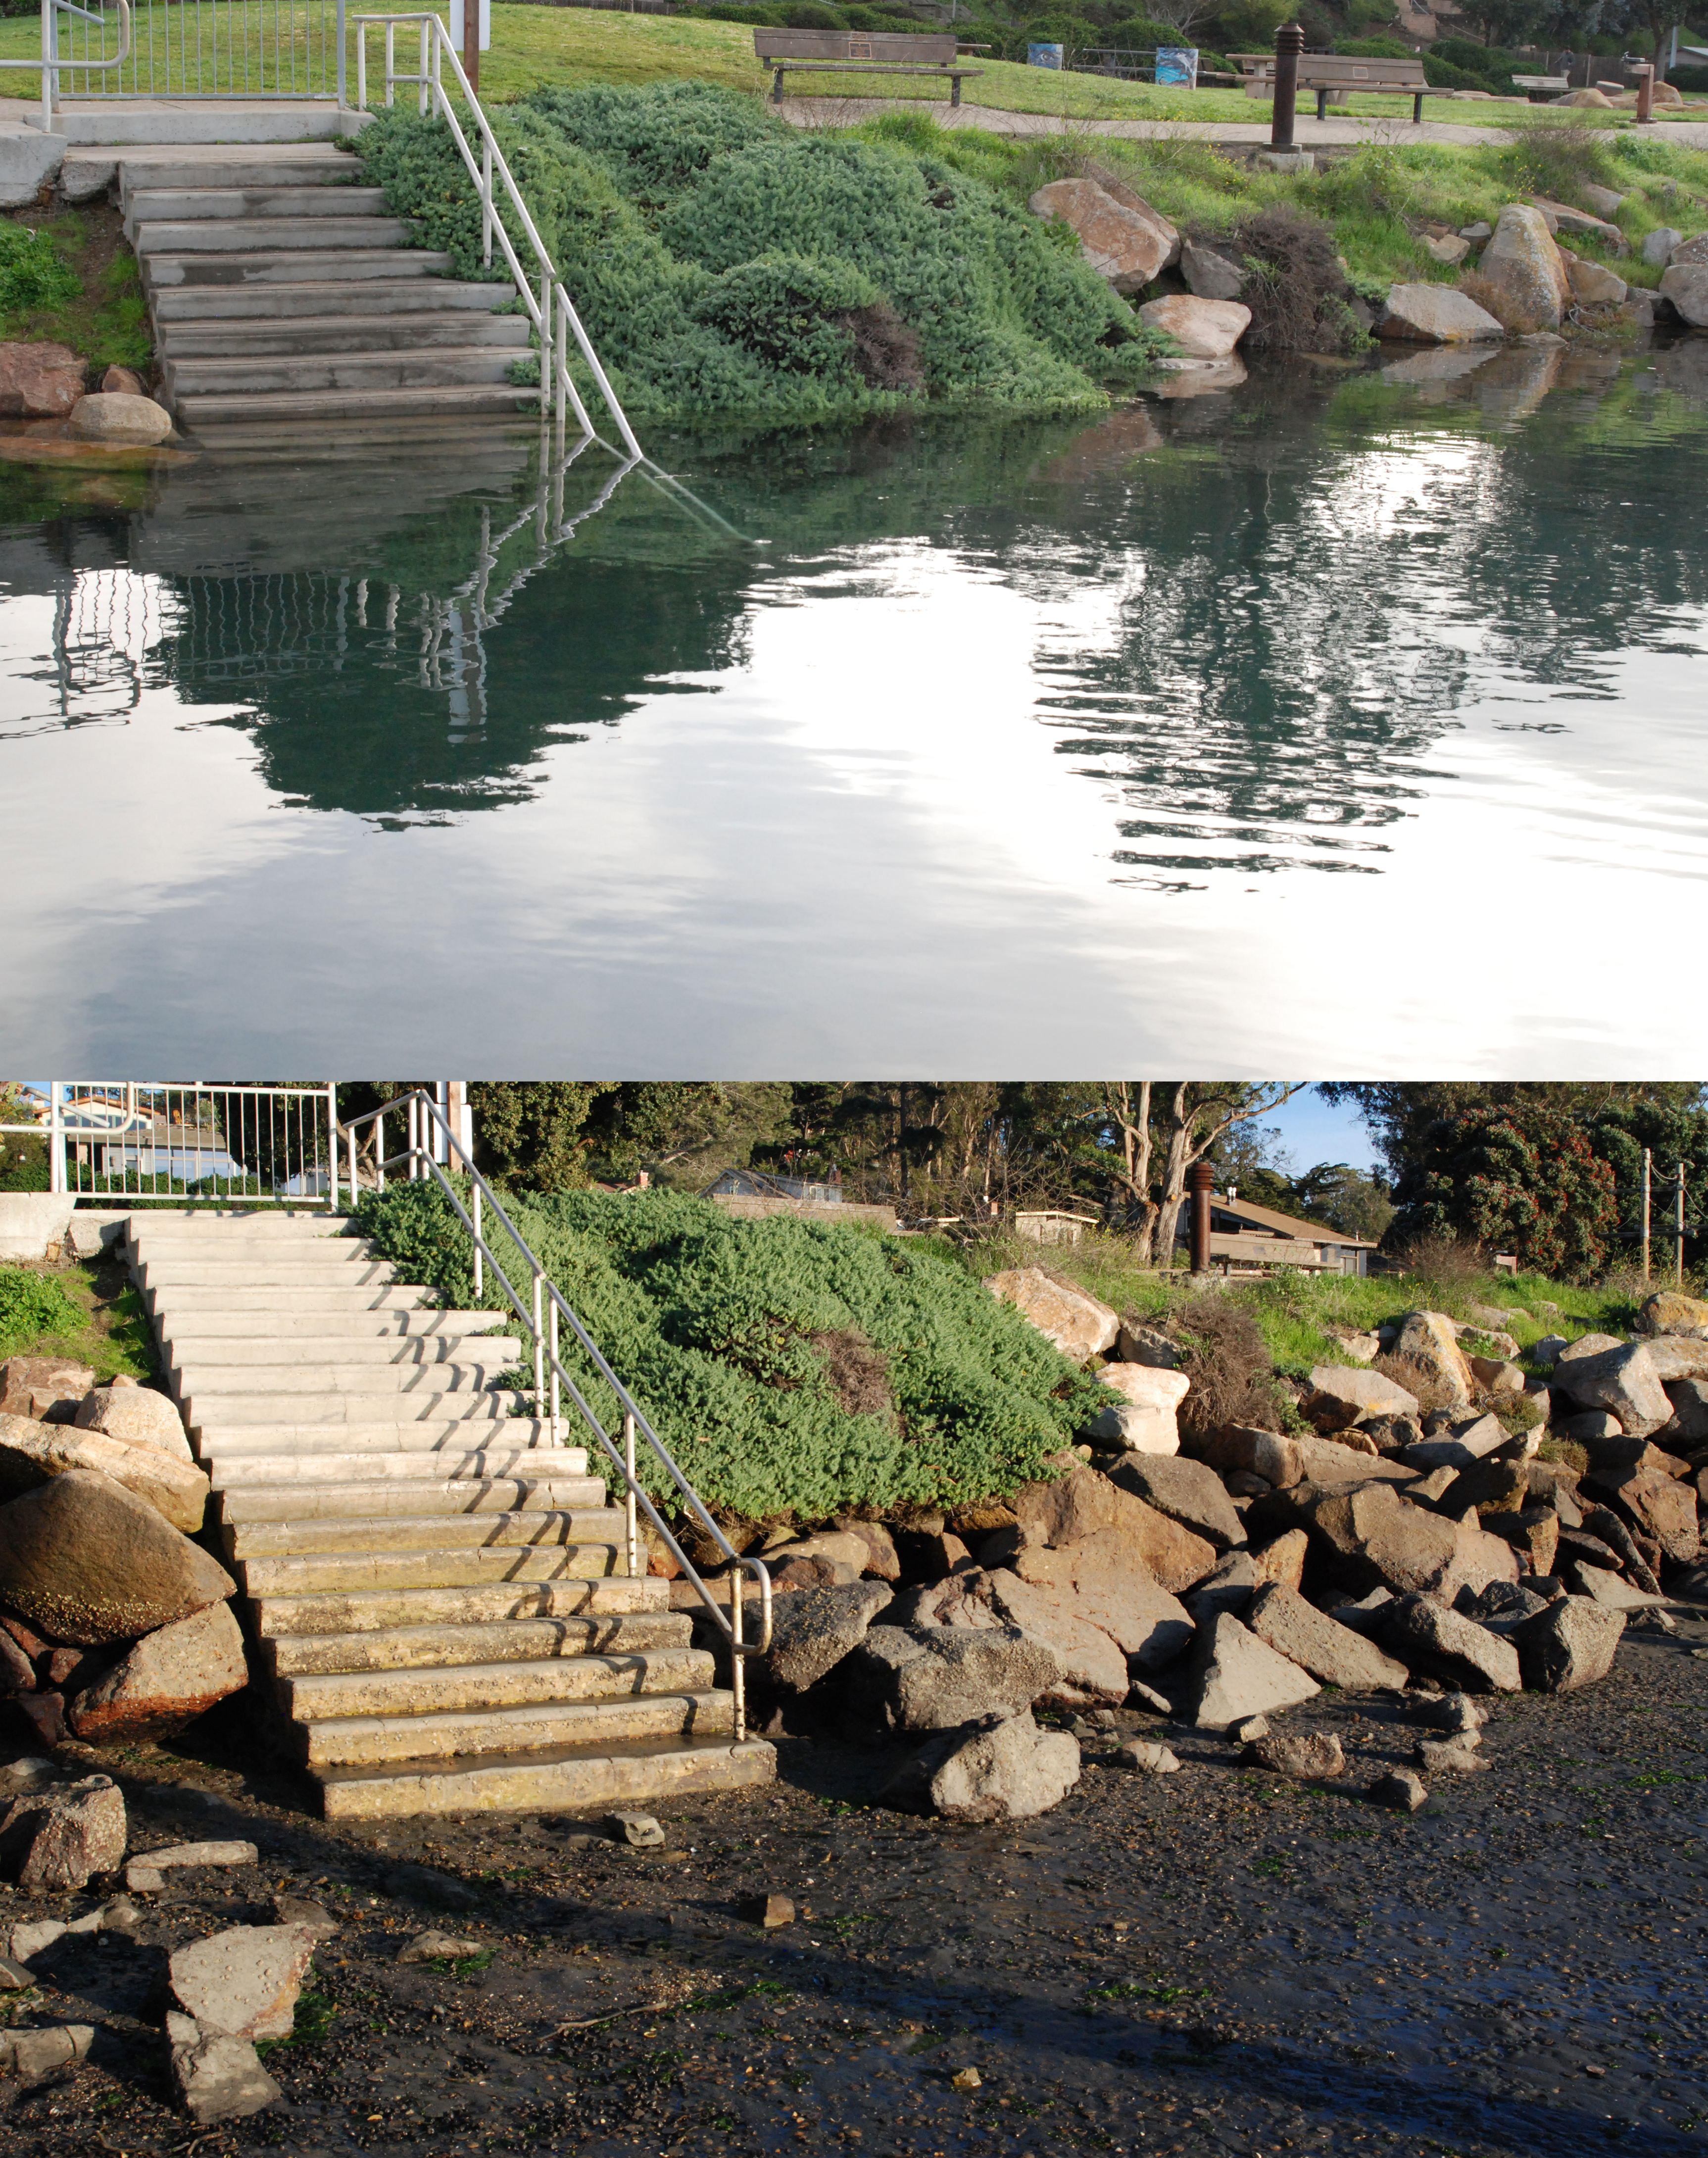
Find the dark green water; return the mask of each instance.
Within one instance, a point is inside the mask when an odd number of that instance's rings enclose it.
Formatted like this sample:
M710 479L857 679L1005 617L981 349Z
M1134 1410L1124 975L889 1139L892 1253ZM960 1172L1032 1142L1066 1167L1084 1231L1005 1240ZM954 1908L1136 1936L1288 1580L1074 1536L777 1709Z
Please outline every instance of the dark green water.
M738 535L663 493L591 448L564 473L529 431L455 431L359 455L299 445L118 478L0 468L0 798L6 806L7 1040L59 1066L390 1069L428 1042L472 1071L1076 1071L1179 1062L1197 1070L1684 1071L1708 1047L1708 1017L1685 963L1707 866L1708 338L1623 359L1554 348L1261 373L1228 395L1146 403L1091 421L941 421L795 437L679 436L648 444Z

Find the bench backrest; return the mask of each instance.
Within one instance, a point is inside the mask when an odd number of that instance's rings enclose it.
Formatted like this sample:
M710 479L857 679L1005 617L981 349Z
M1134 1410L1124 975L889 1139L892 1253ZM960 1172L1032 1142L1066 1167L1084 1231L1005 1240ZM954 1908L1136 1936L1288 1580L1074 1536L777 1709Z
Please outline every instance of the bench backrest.
M1374 88L1420 89L1429 86L1422 59L1370 58L1307 54L1300 57L1298 80L1301 88ZM1231 54L1226 56L1246 75L1273 79L1274 54Z
M895 64L947 64L957 59L958 40L953 34L920 35L900 34L755 28L754 38L755 54L761 60L808 59L826 61L869 61Z

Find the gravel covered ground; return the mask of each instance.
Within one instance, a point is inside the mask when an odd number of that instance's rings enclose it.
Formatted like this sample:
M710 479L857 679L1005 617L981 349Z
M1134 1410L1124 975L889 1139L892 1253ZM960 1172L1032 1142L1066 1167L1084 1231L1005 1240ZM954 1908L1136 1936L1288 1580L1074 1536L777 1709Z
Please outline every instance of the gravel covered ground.
M662 1809L668 1849L633 1854L559 1817L441 1819L338 1832L305 1817L293 1783L235 1765L259 1750L235 1717L202 1754L67 1755L121 1778L137 1848L205 1836L249 1836L262 1863L147 1898L140 1934L70 1937L37 1961L43 1990L15 2019L97 2024L90 2061L28 2088L0 2082L0 2132L9 2155L385 2152L769 2153L828 2145L878 2158L1058 2152L1577 2154L1623 2148L1654 2158L1708 2150L1704 1935L1708 1928L1708 1617L1628 1635L1611 1680L1579 1696L1499 1701L1484 1734L1490 1772L1441 1782L1416 1817L1382 1813L1359 1795L1382 1767L1407 1759L1416 1729L1402 1705L1322 1695L1284 1725L1339 1732L1350 1760L1344 1784L1300 1787L1242 1768L1231 1744L1176 1732L1180 1773L1147 1779L1090 1758L1081 1785L1055 1813L1013 1827L950 1827L870 1810L861 1800L869 1755L786 1737L777 1789ZM344 1921L298 2006L297 2037L266 2053L286 2103L248 2120L199 2132L168 2104L160 2017L166 1951L223 1925L267 1921L275 1893L316 1897ZM399 1965L398 1949L429 1926L478 1942L482 1954L463 1965ZM90 1908L84 1897L0 1896L0 1925ZM740 1913L745 1898L770 1891L794 1899L797 1922L769 1935Z

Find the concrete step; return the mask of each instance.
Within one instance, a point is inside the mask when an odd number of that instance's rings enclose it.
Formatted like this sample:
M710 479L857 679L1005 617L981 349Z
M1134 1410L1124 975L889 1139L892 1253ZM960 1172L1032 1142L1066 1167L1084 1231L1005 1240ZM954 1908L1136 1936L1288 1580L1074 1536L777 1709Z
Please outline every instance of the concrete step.
M254 1600L257 1633L263 1638L287 1634L333 1634L432 1624L462 1624L598 1613L663 1611L668 1608L668 1582L653 1577L599 1577L547 1582L435 1587L265 1598Z
M214 1312L228 1315L286 1314L308 1314L435 1311L434 1293L417 1284L341 1283L334 1286L292 1287L216 1283L142 1290L143 1301L158 1324L182 1324L186 1318Z
M395 1401L388 1415L367 1424L282 1422L275 1424L210 1422L199 1428L202 1455L239 1458L272 1453L311 1457L317 1463L333 1454L376 1461L382 1456L426 1460L430 1465L421 1473L446 1475L446 1450L457 1453L498 1444L508 1450L553 1448L550 1419L514 1415L499 1419L491 1431L483 1419L472 1432L467 1416L414 1419L400 1414ZM576 1474L586 1474L587 1448L565 1443L569 1426L560 1423L558 1448L577 1457ZM368 1473L375 1477L392 1471L375 1465ZM317 1466L309 1472L319 1477L323 1471Z
M321 1357L299 1356L281 1345L278 1361L262 1364L187 1364L173 1374L179 1399L286 1395L317 1402L325 1396L484 1392L498 1385L516 1368L519 1353L509 1337L494 1336L486 1354L463 1353L459 1345L446 1345L450 1353L428 1360L371 1360L356 1357L334 1364ZM321 1421L319 1408L304 1411L302 1421Z
M237 189L273 187L304 188L358 181L363 170L359 162L333 147L318 150L305 146L292 153L262 157L207 152L199 157L174 157L169 151L147 157L129 150L120 157L117 173L121 201L126 205L144 190ZM86 153L80 152L77 163L87 162Z
M295 1553L235 1561L243 1591L254 1599L343 1593L361 1594L401 1590L490 1587L514 1582L585 1582L614 1576L622 1555L614 1543L550 1543L445 1549L399 1549Z
M384 1265L390 1273L395 1268L368 1241L343 1236L263 1237L250 1231L240 1233L231 1230L199 1243L186 1232L173 1231L158 1237L142 1231L133 1237L129 1247L134 1264L153 1278L165 1278L173 1269L213 1265L244 1269L253 1278L258 1269L297 1268L307 1266L324 1269Z
M193 359L255 359L288 355L427 350L446 348L505 347L513 351L528 349L531 333L525 316L474 312L466 308L440 312L357 313L277 319L255 317L210 321L163 323L157 345L165 360L177 368Z
M361 1481L427 1486L519 1479L553 1483L582 1477L583 1450L511 1443L499 1433L482 1434L466 1446L441 1445L419 1453L385 1452L250 1453L210 1452L204 1443L198 1455L216 1492L253 1485L325 1485ZM410 1507L422 1506L412 1491Z
M450 416L500 416L539 410L539 391L508 386L446 387L328 390L317 392L274 392L261 396L223 393L188 394L176 402L175 411L186 428L194 431L205 421L253 421L265 416L276 422L321 422L326 419L371 415L393 416L415 411L431 411Z
M509 345L466 344L438 348L366 350L178 359L168 355L163 364L163 386L171 401L196 395L237 393L298 395L320 391L384 390L507 385L519 352Z
M593 1747L571 1747L452 1762L395 1763L382 1768L330 1768L315 1772L321 1784L323 1814L329 1820L383 1820L436 1812L561 1811L583 1815L644 1801L766 1785L776 1781L776 1749L764 1739L749 1739L738 1748L725 1737L660 1739Z
M366 1339L349 1334L248 1336L173 1335L170 1349L172 1367L182 1371L245 1372L268 1367L441 1367L460 1363L509 1370L523 1354L515 1336L476 1331L466 1334L391 1332Z
M178 1399L187 1427L195 1433L206 1422L229 1427L288 1421L335 1427L344 1423L372 1423L391 1420L461 1421L482 1427L481 1433L466 1442L474 1447L491 1443L484 1427L509 1420L518 1400L513 1389L452 1391L430 1384L433 1375L426 1373L422 1387L383 1389L380 1382L387 1367L375 1367L364 1389L312 1392L288 1388L250 1393L182 1390Z
M228 1559L242 1561L287 1556L490 1549L534 1546L562 1547L581 1542L620 1545L625 1534L625 1515L621 1509L596 1505L580 1509L535 1508L503 1511L333 1517L295 1516L272 1520L227 1520L222 1527L222 1540Z
M402 250L411 230L406 221L383 215L366 214L345 217L297 216L250 220L241 218L185 218L154 219L137 224L130 235L139 259L200 254L226 256L251 254L271 256L287 251L315 251Z
M235 1348L281 1349L310 1339L323 1345L335 1345L342 1355L358 1342L399 1342L440 1337L458 1340L483 1339L517 1323L513 1314L446 1308L391 1308L323 1310L193 1310L181 1314L184 1332L169 1331L174 1354L200 1344L210 1361L225 1360L217 1345L229 1342Z
M191 322L324 320L343 315L390 320L399 316L446 310L484 316L511 297L510 284L457 281L448 276L424 277L378 270L372 278L225 286L191 282L161 287L156 278L152 314L162 335L175 335L178 327Z
M548 1659L576 1660L595 1654L625 1656L658 1650L687 1650L691 1640L691 1619L682 1613L596 1614L485 1623L412 1625L349 1634L277 1635L261 1643L262 1662L278 1680L305 1675L428 1671L516 1660L534 1663Z
M449 253L386 246L328 250L309 261L301 248L279 247L276 236L274 246L266 250L150 252L143 260L144 281L151 294L168 287L252 287L275 284L300 287L311 266L317 282L335 280L426 280L446 277L453 265Z
M390 1522L434 1521L436 1538L466 1515L477 1522L513 1513L603 1511L607 1487L596 1478L508 1476L426 1481L410 1478L335 1484L227 1484L220 1487L220 1515L225 1525L288 1523L306 1538L347 1523L378 1548Z
M148 1290L260 1286L273 1290L302 1288L352 1288L364 1287L409 1287L424 1293L421 1284L402 1283L392 1262L357 1253L347 1259L337 1251L338 1240L328 1240L328 1252L310 1251L269 1257L266 1262L266 1283L256 1284L255 1262L240 1258L212 1257L199 1258L185 1254L163 1255L160 1258L139 1258L137 1268L141 1285Z
M509 1707L414 1715L400 1713L333 1717L295 1727L297 1756L310 1767L372 1765L404 1761L449 1760L493 1753L512 1753L560 1746L585 1746L663 1737L731 1734L732 1697L728 1692L707 1691L638 1695L627 1698L533 1702Z
M388 214L383 189L356 184L329 185L323 183L299 185L274 179L252 185L193 184L181 188L166 185L152 174L145 183L123 190L121 202L126 235L133 240L137 230L147 225L222 221L226 223L323 220L355 217L381 219ZM352 166L351 178L354 181L360 168Z
M200 1242L233 1233L258 1232L271 1236L343 1236L354 1226L352 1215L317 1208L249 1205L227 1208L151 1209L132 1212L126 1217L128 1233L133 1236L144 1232L163 1235L187 1231Z
M52 134L80 146L113 146L116 155L126 154L131 146L218 144L226 155L233 146L332 141L359 134L367 116L341 107L333 99L238 100L116 99L109 97L63 103L53 117ZM30 126L38 122L27 106L22 116Z
M303 1724L336 1719L460 1715L510 1708L711 1691L715 1682L715 1659L707 1652L683 1645L628 1655L584 1655L379 1671L338 1672L283 1679L279 1685L280 1703L288 1716Z

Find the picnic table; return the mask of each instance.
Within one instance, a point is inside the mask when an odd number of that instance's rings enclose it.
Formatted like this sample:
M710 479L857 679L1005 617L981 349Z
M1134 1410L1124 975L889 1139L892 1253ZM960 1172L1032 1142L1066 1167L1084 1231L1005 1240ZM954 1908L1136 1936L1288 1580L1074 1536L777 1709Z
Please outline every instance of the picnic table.
M792 72L847 72L946 76L952 84L951 106L959 106L962 80L983 75L983 67L955 65L962 54L961 42L953 34L927 34L755 28L754 44L756 57L774 72L773 103L782 102L784 75Z

